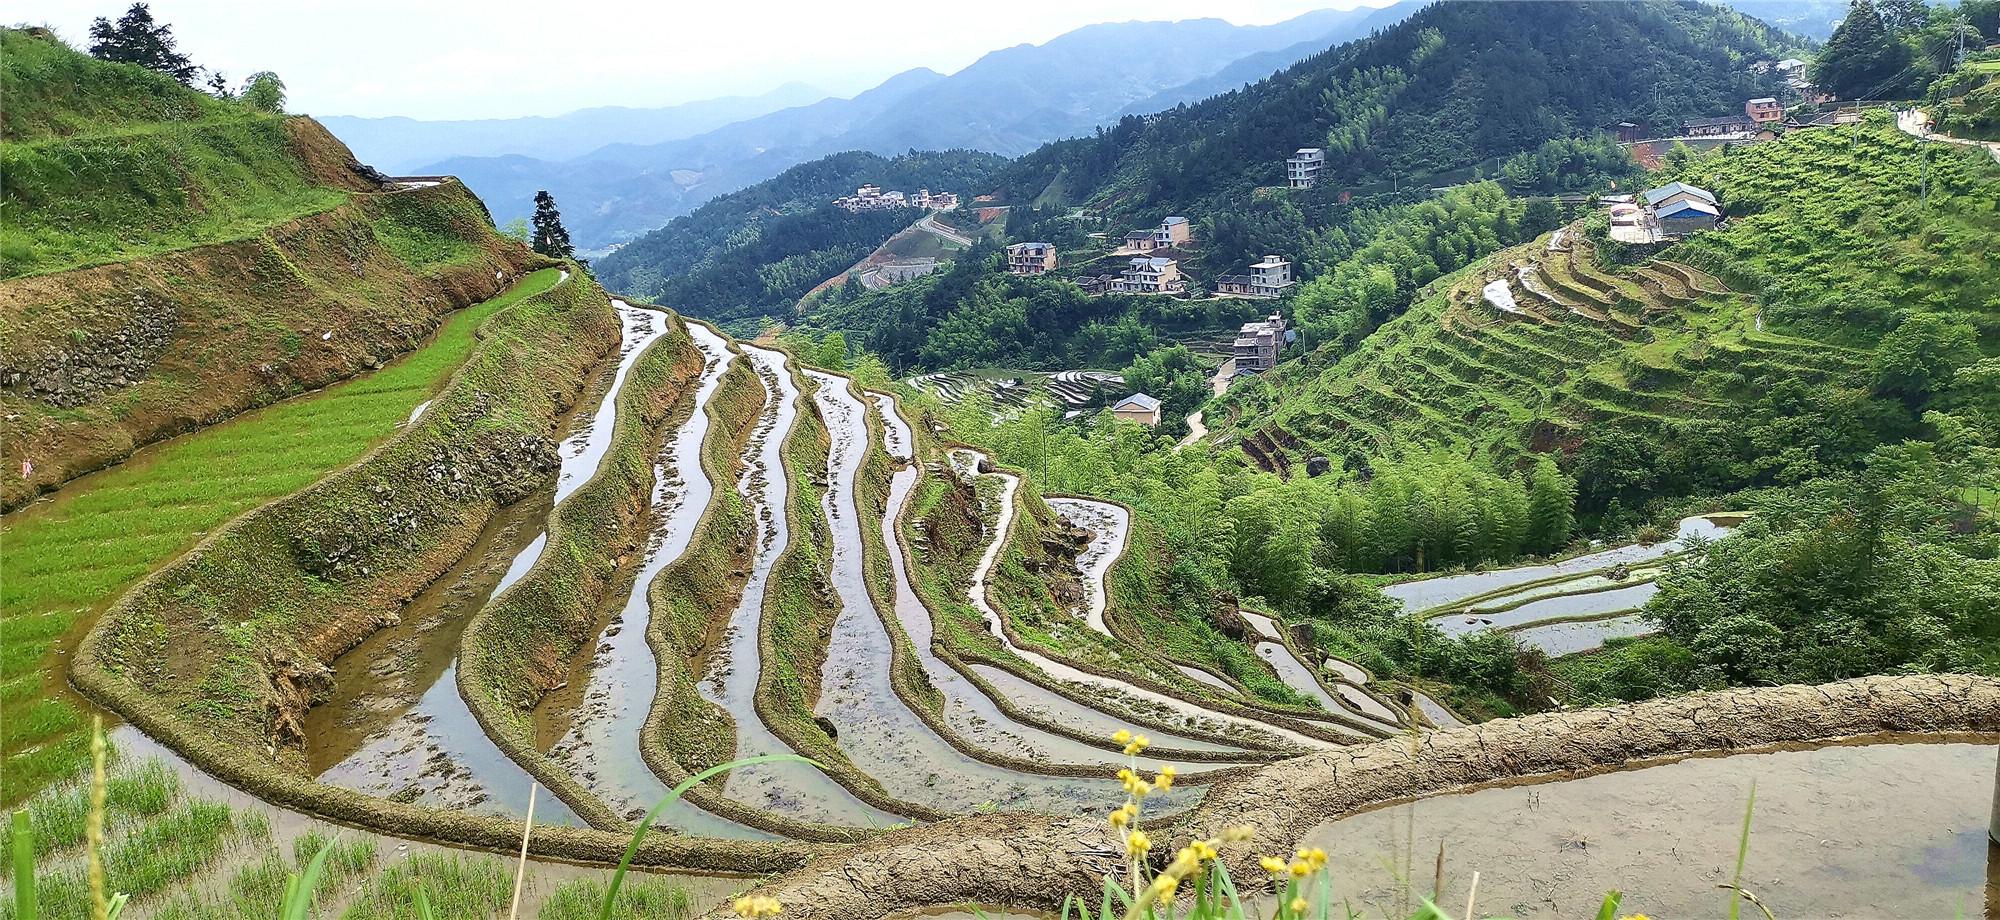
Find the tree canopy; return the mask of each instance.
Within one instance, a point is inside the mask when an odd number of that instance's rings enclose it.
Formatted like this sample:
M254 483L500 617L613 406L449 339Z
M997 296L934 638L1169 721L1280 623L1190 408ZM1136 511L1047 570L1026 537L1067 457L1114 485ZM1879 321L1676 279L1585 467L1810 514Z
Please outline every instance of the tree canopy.
M103 60L135 64L173 77L184 85L192 85L199 70L188 57L177 50L171 26L156 22L146 2L136 2L114 23L101 16L94 20L89 30L92 41L90 54Z

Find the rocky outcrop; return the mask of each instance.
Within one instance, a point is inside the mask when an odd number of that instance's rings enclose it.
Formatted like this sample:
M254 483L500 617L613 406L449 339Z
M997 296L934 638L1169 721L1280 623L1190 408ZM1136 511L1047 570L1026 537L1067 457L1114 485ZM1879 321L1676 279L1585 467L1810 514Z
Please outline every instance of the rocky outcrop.
M132 294L131 318L123 327L101 334L74 334L54 350L38 355L0 355L0 387L60 409L74 408L130 386L143 379L171 341L179 323L179 312L171 301L149 302L145 291Z
M1551 776L1709 752L1727 753L1787 744L1828 742L1870 735L1966 736L2000 734L2000 680L1963 674L1863 678L1821 685L1727 690L1621 706L1545 714L1343 748L1289 760L1217 783L1201 806L1171 830L1176 844L1246 822L1257 828L1254 840L1226 851L1238 878L1251 877L1257 853L1287 852L1317 825L1395 799L1424 796L1522 777ZM1105 873L1117 867L1117 842L1101 817L1062 819L999 814L954 820L890 834L850 850L826 856L757 890L781 900L789 917L869 920L920 907L967 903L1047 910L1059 910L1065 895L1100 892ZM1171 854L1173 847L1155 846L1155 854Z

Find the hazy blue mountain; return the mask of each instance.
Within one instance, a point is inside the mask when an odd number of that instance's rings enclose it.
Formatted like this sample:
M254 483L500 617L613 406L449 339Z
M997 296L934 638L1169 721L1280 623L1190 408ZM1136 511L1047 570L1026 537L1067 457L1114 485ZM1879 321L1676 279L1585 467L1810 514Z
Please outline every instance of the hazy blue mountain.
M1399 23L1431 0L1403 0L1380 9L1361 7L1329 17L1326 31L1282 48L1247 55L1212 73L1159 92L1126 106L1118 115L1144 115L1164 111L1178 105L1192 103L1254 83L1336 45L1364 37Z
M829 99L740 121L708 132L658 144L615 144L561 161L459 156L419 168L458 175L485 199L501 222L529 213L533 192L546 187L556 196L573 237L585 250L598 250L650 230L714 197L776 175L788 168L838 151L862 150L890 156L910 150L966 149L1014 155L1059 138L1086 134L1140 100L1222 70L1240 59L1314 42L1337 43L1345 24L1363 21L1376 12L1322 10L1269 26L1235 26L1217 19L1099 24L1072 31L1041 45L1022 45L992 52L950 77L922 69L905 72L851 99Z
M1844 18L1850 6L1848 0L1726 0L1723 5L1792 33L1822 42L1828 39L1840 20Z
M552 160L568 159L613 143L653 144L699 134L730 123L824 98L824 92L795 81L760 95L722 97L657 108L610 106L588 108L556 116L463 120L422 120L404 117L323 116L317 119L351 147L362 160L391 173L408 173L423 165L452 157L513 155Z

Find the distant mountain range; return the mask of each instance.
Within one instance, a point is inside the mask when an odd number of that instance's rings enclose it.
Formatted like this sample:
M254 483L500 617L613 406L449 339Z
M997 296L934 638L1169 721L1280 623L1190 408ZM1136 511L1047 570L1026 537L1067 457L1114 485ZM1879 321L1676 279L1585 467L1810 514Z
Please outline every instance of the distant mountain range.
M569 159L614 143L658 143L691 136L737 121L826 98L826 93L796 81L759 95L723 97L658 108L610 106L588 108L556 116L430 121L401 117L324 116L317 119L345 142L364 161L393 174L414 174L424 165L455 157L516 155L544 159Z
M850 99L827 99L755 115L696 134L655 142L623 141L571 156L471 151L398 170L457 175L478 192L501 222L530 213L533 192L546 188L556 196L574 240L586 251L600 251L690 212L704 201L837 151L862 150L890 155L910 150L970 149L1009 155L1024 153L1047 141L1089 133L1137 105L1159 100L1163 108L1233 88L1304 57L1394 22L1423 3L1411 0L1392 8L1316 11L1270 26L1236 26L1217 19L1099 24L1078 29L1040 45L1024 45L992 52L950 77L922 68L903 72ZM373 153L368 142L349 138L341 119L327 121L366 158L402 163Z

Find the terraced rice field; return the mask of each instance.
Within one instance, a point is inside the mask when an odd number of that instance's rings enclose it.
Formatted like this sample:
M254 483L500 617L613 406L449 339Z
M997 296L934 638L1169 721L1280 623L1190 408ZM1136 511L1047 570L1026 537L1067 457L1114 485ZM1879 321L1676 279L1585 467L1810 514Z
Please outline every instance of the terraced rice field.
M1247 450L1267 469L1285 469L1304 451L1331 456L1374 456L1425 446L1470 446L1500 455L1518 454L1533 437L1561 439L1588 426L1622 421L1653 425L1723 414L1756 398L1767 376L1820 381L1850 377L1866 364L1862 352L1764 331L1753 299L1736 293L1702 269L1666 257L1621 269L1602 268L1589 238L1565 227L1560 248L1552 235L1500 253L1446 282L1368 338L1340 363L1346 372L1326 374L1274 404L1270 418L1242 437Z
M87 758L86 718L67 686L63 651L101 611L134 583L248 509L294 492L353 460L415 419L417 410L467 356L481 323L499 311L556 285L564 274L552 268L529 275L501 296L447 318L429 344L376 372L148 448L122 464L74 481L51 497L0 519L0 660L0 802L12 802L55 779L73 775Z
M1156 801L1162 811L1194 806L1213 778L1291 753L1365 741L1406 730L1417 721L1344 661L1308 665L1293 652L1268 664L1319 708L1263 706L1218 677L1162 683L1165 661L1127 675L1087 668L1021 637L1004 612L995 572L1032 547L1017 520L1067 518L1089 538L1050 559L1049 578L1079 602L1073 616L1114 643L1107 579L1122 556L1131 523L1123 507L1074 497L1040 506L1011 471L982 470L983 458L914 430L894 395L863 392L845 377L801 367L786 352L740 343L662 312L613 301L623 341L564 425L547 485L499 511L458 561L326 665L326 687L303 717L293 795L316 802L324 786L423 809L521 819L533 798L535 823L620 831L694 768L735 757L801 753L824 765L762 764L728 773L660 816L661 829L710 838L846 840L879 828L998 808L1069 814L1099 811L1121 795L1111 772L1131 761L1110 734L1134 726L1155 742L1136 762L1143 770L1175 769L1183 781ZM483 623L543 596L556 553L581 553L577 521L624 528L611 582L571 653L528 652L535 677L525 699L492 698L464 665ZM918 493L967 495L961 518L925 520L966 529L973 536L946 560L909 527ZM681 606L661 620L661 579L685 577L687 566L711 566L719 580L698 623ZM605 511L622 470L638 474L631 525ZM937 610L946 601L980 612L986 630L967 635ZM634 431L631 412L651 401L675 406L663 424ZM416 391L388 412L399 423L430 418ZM689 367L680 388L653 395L657 366ZM1107 378L1077 373L1054 382L1070 389ZM651 443L636 468L625 445ZM513 731L532 726L530 749Z
M1517 642L1555 656L1591 651L1610 639L1644 634L1652 630L1637 613L1657 590L1654 580L1663 561L1686 550L1693 540L1718 538L1729 534L1740 515L1714 515L1684 518L1674 539L1652 544L1634 544L1598 551L1552 563L1437 577L1391 585L1384 590L1409 613L1422 615L1443 632L1456 635L1495 629L1510 634Z

